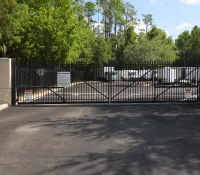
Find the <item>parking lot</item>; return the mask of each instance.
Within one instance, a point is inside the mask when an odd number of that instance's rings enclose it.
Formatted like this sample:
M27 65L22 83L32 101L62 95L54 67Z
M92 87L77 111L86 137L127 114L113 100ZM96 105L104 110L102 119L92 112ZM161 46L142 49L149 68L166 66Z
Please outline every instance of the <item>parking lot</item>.
M111 105L113 106L105 105L70 107L11 107L0 112L0 174L3 175L200 175L200 152L199 148L200 140L200 119L199 121L200 112L199 105L188 104L176 105L162 104L164 105L145 104L140 105Z
M153 86L151 81L147 82L142 82L120 81L111 82L89 81L83 82L77 82L76 84L72 84L71 87L63 88L56 88L49 90L44 88L40 90L40 95L34 95L34 98L32 102L39 103L59 103L63 102L68 103L76 103L95 102L99 103L104 102L109 102L113 103L122 102L164 102L172 102L193 101L197 101L197 86L193 86L189 85L188 86L164 85L160 86L156 85ZM185 91L186 87L191 89L191 98L186 100L185 95ZM21 102L25 102L25 99L21 99ZM48 93L43 93L46 92Z

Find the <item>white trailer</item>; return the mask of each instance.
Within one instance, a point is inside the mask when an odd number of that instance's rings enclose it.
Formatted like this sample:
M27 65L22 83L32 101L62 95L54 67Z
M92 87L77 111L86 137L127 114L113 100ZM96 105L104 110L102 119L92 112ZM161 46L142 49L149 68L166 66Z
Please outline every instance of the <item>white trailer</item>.
M138 73L139 79L142 80L147 80L148 78L148 70L139 70Z
M139 78L139 71L137 70L130 70L129 73L129 79L132 80L138 80Z
M153 74L155 79L156 77L157 79L157 70L156 69L152 70L154 69L150 70L152 69L145 69L143 70L139 70L139 74L138 72L139 76L139 78L142 80L149 80L153 79Z
M176 73L176 79L178 84L186 84L197 83L198 79L199 80L198 76L199 78L200 73L196 67L170 67L174 69L175 69Z
M136 70L122 70L121 73L122 71L121 76L121 80L133 80L138 79L139 75L138 77L138 71Z
M198 74L198 68L194 67L186 67L185 70L185 79L192 80L192 79L196 79L198 77L197 72Z
M122 74L122 70L118 70L114 71L116 72L116 80L121 80Z
M183 77L186 82L194 84L197 84L199 79L199 74L200 74L197 67L186 67L182 68L184 69L183 73L184 71Z
M181 67L173 67L176 71L176 79L177 81L182 79L183 75L183 68Z
M121 76L121 80L129 80L129 70L122 70L121 73L122 71Z
M117 74L114 67L97 67L95 70L95 74L96 80L105 81L109 81L116 80L116 74Z
M169 67L166 67L158 69L157 78L158 76L158 81L161 83L174 83L176 80L177 76L177 72L175 68Z

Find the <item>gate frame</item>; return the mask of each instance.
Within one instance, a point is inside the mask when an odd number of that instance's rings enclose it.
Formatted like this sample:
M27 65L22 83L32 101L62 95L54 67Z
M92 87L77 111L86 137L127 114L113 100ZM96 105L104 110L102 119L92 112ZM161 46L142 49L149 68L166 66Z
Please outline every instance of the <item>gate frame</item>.
M130 87L135 83L138 82L146 75L154 69L153 67L146 72L138 79L131 82L131 83L121 90L114 95L112 95L112 85L108 84L108 96L107 96L96 88L91 85L87 82L89 81L81 81L88 86L93 89L101 95L105 97L108 100L103 100L104 102L102 103L115 103L113 104L120 103L151 103L160 102L158 103L166 102L170 102L168 101L157 101L158 97L165 93L166 92L171 88L174 88L175 83L176 84L186 77L192 73L192 72L197 71L197 79L198 81L198 70L199 66L195 66L195 69L194 69L185 75L184 78L181 79L171 84L174 85L172 86L170 86L163 90L163 92L155 96L154 97L155 93L152 94L153 100L151 101L142 102L140 101L128 102L130 101L125 102L121 101L113 101L113 99ZM12 105L16 105L16 104L18 101L16 81L16 71L18 68L18 66L16 62L16 59L12 59ZM72 102L67 102L65 98L58 94L49 87L47 86L43 87L35 87L38 88L47 89L55 94L55 95L60 97L63 101L61 102L50 102L51 104L62 103L60 104L67 103L65 104L76 103L91 103L91 102L84 101L86 102L76 102L78 101ZM196 102L200 103L200 96L199 94L200 90L200 86L198 82L197 80L197 85L195 87L197 90L197 100L193 101L185 101L190 103L193 102L197 103ZM44 102L40 103L40 102L27 103L24 102L19 104L49 104L49 102ZM153 89L151 90L155 91L155 87L152 83ZM100 103L97 101L93 101L92 103ZM112 64L110 65L106 65L109 66L115 66ZM150 66L152 65L156 66L153 64L149 64ZM60 87L53 87L58 89ZM160 64L162 65L164 65L165 64ZM155 64L158 65L160 65L159 64ZM179 67L181 66L176 66ZM179 102L178 100L177 103Z

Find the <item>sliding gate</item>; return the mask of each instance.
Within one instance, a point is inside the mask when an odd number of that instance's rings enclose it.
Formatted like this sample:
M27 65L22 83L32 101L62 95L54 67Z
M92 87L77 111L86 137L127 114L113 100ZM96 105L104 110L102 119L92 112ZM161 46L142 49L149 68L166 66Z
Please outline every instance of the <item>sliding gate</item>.
M131 63L122 66L110 64L102 66L98 65L85 65L81 64L69 65L60 65L56 66L52 65L47 65L43 66L36 64L31 64L27 65L17 64L15 68L16 79L15 84L16 91L15 102L19 104L54 104L58 103L62 104L67 103L126 103L171 102L198 102L200 70L198 66L179 66L163 63L149 63L135 64ZM70 84L59 85L59 81L61 81L58 74L66 74L70 77ZM108 71L105 71L104 67L108 67Z

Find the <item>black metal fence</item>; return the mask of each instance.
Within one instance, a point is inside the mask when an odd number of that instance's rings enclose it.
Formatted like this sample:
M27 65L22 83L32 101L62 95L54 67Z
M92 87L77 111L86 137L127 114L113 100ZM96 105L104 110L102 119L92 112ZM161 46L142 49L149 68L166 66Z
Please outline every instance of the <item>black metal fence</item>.
M33 104L77 103L128 103L151 102L198 102L199 96L200 67L196 65L174 65L168 62L160 62L162 63L155 62L147 63L129 63L125 65L117 65L113 64L99 65L74 64L68 65L48 65L30 64L28 65L16 64L16 84L17 95L16 100L20 104L35 103ZM70 72L71 76L71 83L69 87L64 88L57 85L57 72ZM31 99L27 100L25 93L26 90L32 90Z

